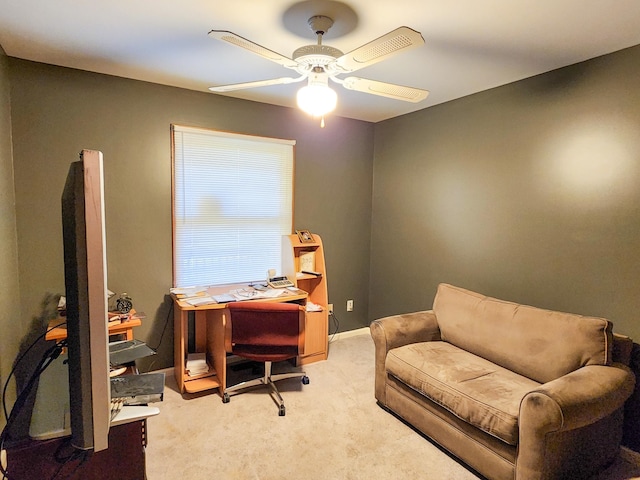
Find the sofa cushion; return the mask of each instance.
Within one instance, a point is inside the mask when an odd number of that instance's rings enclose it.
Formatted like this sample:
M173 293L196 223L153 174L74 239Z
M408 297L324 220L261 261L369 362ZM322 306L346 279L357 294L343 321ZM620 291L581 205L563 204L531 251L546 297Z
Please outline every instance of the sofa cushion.
M386 369L389 374L465 421L489 434L498 438L511 445L517 445L519 428L518 421L520 401L527 393L538 387L539 383L505 369L446 342L436 341L410 344L390 350L386 360Z
M442 283L438 288L433 307L440 329L442 339L508 369L542 383L553 380L587 365L607 365L611 364L612 338L612 323L605 319L551 311L500 300Z

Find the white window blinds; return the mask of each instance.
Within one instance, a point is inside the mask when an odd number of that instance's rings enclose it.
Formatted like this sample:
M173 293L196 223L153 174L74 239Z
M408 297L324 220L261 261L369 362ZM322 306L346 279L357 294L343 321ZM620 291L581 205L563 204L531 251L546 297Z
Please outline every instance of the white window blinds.
M265 280L268 269L281 269L281 238L292 231L293 193L294 141L249 136L174 125L172 129L173 137L173 226L174 287L211 285Z

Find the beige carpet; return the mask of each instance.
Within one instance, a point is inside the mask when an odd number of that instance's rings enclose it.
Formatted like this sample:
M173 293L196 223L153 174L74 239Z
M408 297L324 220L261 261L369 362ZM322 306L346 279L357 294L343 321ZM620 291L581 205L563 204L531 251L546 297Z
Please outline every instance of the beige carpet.
M374 348L367 329L363 334L342 337L330 343L329 360L305 366L311 384L303 386L297 378L278 382L286 404L286 416L279 418L276 406L264 389L232 396L229 404L223 404L217 394L202 395L185 399L177 392L174 379L168 375L164 401L156 404L162 412L148 421L147 480L177 479L188 480L250 480L301 479L309 480L448 479L464 480L481 478L447 455L400 421L376 405L373 394ZM640 455L624 450L619 461L597 480L621 480L640 478Z

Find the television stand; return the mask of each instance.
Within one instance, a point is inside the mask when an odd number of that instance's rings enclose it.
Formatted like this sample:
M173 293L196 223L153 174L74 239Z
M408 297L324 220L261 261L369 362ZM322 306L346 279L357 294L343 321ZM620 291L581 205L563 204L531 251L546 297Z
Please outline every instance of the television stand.
M90 479L95 480L144 480L146 476L145 449L147 443L146 428L146 420L142 419L112 426L109 431L109 448L98 452L89 451L85 462L81 464L81 457L69 460L65 465L55 458L65 458L75 450L69 445L70 436L47 440L28 440L24 443L7 449L8 473L11 480L32 480L36 478L62 478L70 480Z

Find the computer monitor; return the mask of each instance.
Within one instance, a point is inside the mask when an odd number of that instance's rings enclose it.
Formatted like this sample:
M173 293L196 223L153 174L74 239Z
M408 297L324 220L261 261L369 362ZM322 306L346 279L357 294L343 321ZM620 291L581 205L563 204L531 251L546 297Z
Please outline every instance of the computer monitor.
M99 451L107 448L110 419L110 390L107 323L106 252L103 164L102 152L84 149L80 155L80 161L73 162L70 166L62 197L62 217L64 252L69 378L70 412L72 445L78 449Z

